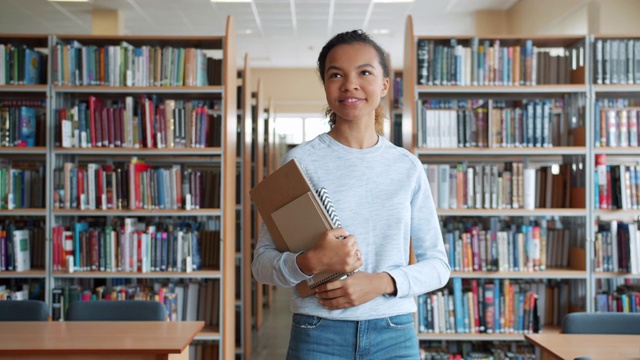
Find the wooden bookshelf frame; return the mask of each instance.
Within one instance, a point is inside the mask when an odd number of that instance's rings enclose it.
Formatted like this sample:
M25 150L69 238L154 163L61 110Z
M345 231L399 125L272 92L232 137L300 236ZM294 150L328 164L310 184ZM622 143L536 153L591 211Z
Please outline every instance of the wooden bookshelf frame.
M236 94L237 71L236 66L236 35L235 22L232 16L228 16L224 34L220 36L125 36L61 35L26 35L0 34L0 43L22 44L38 49L47 49L47 83L39 85L0 85L0 95L4 98L42 98L46 103L46 145L32 148L0 148L0 158L42 157L42 162L46 164L46 207L41 209L0 210L0 215L8 218L20 216L34 216L46 219L46 235L49 240L56 219L83 216L107 217L118 216L166 217L192 216L220 218L221 249L219 270L206 269L189 273L156 272L142 273L75 272L70 274L52 270L52 241L47 241L45 258L46 268L17 273L9 272L0 274L1 278L36 278L45 280L45 301L51 305L51 291L57 279L128 278L156 278L171 279L198 278L219 280L220 291L219 308L212 310L219 312L219 328L207 327L195 339L219 342L219 358L232 360L235 356L235 288L236 170L237 165L236 150L237 123ZM222 100L221 146L201 149L123 149L119 148L81 149L66 149L54 147L54 135L55 128L53 112L57 104L57 97L97 94L120 98L125 94L148 94L175 94L184 99L198 96ZM55 162L62 158L75 156L109 159L131 156L151 157L155 160L170 162L176 157L193 160L200 157L203 163L220 162L222 175L220 192L221 208L185 211L173 210L89 210L53 209L53 181L51 176ZM135 46L173 46L211 49L222 57L222 85L195 87L162 87L62 86L53 84L53 71L52 50L56 44L67 42L75 39L84 45L118 45L123 41Z
M477 86L457 86L417 85L417 42L421 39L446 42L454 38L465 43L478 36L417 36L414 32L413 19L408 15L405 26L404 63L403 70L402 143L404 147L420 158L423 163L477 162L487 159L505 161L543 162L547 159L560 158L567 155L582 156L587 161L592 158L589 144L582 146L567 146L524 148L483 147L467 148L427 148L418 146L418 100L430 98L443 99L452 99L457 97L475 99L496 99L546 97L574 94L587 98L591 92L589 43L587 36L498 36L478 37L482 39L500 39L500 45L522 44L525 39L533 41L534 46L556 47L579 46L585 48L585 62L578 72L584 71L584 79L579 76L572 79L575 83L551 85ZM552 268L545 271L525 272L502 271L496 272L452 272L451 278L496 280L500 279L561 280L573 280L584 281L587 287L586 296L592 296L591 282L592 276L589 260L591 241L585 229L588 238L583 241L586 249L571 249L576 254L585 258L572 264L575 268ZM532 210L516 209L437 209L438 215L449 217L537 217L544 216L576 218L584 218L587 224L591 216L591 208L589 204L583 208L537 208ZM418 333L419 340L490 341L524 341L524 334L432 334ZM591 114L586 113L584 118L587 135L592 130L588 124ZM588 98L585 102L585 111L588 112ZM543 331L549 331L550 327L546 326ZM590 310L588 299L586 310ZM590 189L588 181L585 188ZM585 172L590 171L588 165Z

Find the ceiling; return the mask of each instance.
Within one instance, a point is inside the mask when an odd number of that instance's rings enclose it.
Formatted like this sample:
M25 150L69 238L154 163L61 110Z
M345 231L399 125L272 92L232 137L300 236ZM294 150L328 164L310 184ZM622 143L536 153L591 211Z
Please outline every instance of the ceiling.
M10 34L21 33L52 34L92 34L92 9L119 10L124 22L124 35L220 35L224 33L227 15L232 15L235 21L238 65L243 66L245 53L249 55L249 62L253 68L315 68L318 53L325 42L333 35L339 32L360 28L364 29L390 53L392 64L402 64L405 22L407 15L413 15L415 33L427 35L468 35L474 32L474 12L482 9L506 10L518 0L416 0L412 3L375 3L370 0L254 0L248 3L214 3L209 0L91 0L85 3L53 2L46 0L3 0L0 12L0 33Z

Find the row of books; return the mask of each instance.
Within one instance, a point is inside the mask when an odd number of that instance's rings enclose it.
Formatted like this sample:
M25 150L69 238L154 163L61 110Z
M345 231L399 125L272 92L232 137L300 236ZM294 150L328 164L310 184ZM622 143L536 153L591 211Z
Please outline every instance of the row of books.
M623 98L598 98L595 100L594 121L594 147L627 147L638 146L639 142L638 137L638 124L640 124L638 117L640 102L638 99Z
M36 163L21 163L11 164L4 161L0 160L0 209L7 209L44 208L45 199L44 194L45 181L44 170L44 165Z
M572 58L571 53L565 49L554 49L535 46L532 40L506 45L498 40L481 40L475 37L467 41L454 38L446 41L423 39L419 39L417 43L417 84L421 85L466 86L517 86L522 85L533 86L543 84L563 84L570 83L570 74L572 70Z
M629 283L627 284L619 285L612 291L602 291L595 295L595 309L599 312L617 312L640 313L640 284L636 283Z
M209 280L191 280L187 282L177 283L155 281L143 284L132 284L120 286L100 286L93 288L84 288L78 285L57 286L52 289L52 321L64 321L69 304L76 301L117 301L126 300L149 301L159 301L167 307L168 321L204 321L206 325L218 325L220 318L219 310L220 284L216 278Z
M536 100L510 101L460 100L422 100L419 114L418 143L420 147L435 148L456 148L471 147L492 148L525 147L547 147L563 145L567 146L569 127L563 116L562 100L540 99Z
M537 360L534 348L530 345L519 342L466 342L452 341L450 342L440 342L434 343L426 342L421 342L420 356L420 360L518 360Z
M423 164L429 183L434 202L439 209L468 209L567 208L571 206L571 188L575 186L573 178L579 170L568 164L542 166L536 169L524 168L524 162L506 162L502 164L472 164L460 163L455 165L445 164Z
M594 74L596 84L640 84L640 40L636 39L596 39L594 50Z
M190 101L167 99L160 99L153 95L149 96L142 96L137 100L130 96L125 97L124 101L105 101L90 95L87 101L80 101L71 107L56 109L55 114L55 121L57 128L55 144L66 148L122 147L127 148L200 148L221 146L221 131L222 119L219 113L221 105L219 101Z
M29 284L23 284L20 288L15 290L9 289L4 285L0 285L0 301L12 301L29 300Z
M594 189L595 209L620 209L624 210L640 208L640 165L634 164L623 164L607 165L607 158L605 154L596 154L596 168L594 174Z
M175 163L168 168L155 166L135 160L128 164L119 163L114 165L89 163L84 168L73 163L64 163L63 168L54 170L54 208L89 210L98 209L102 210L115 209L182 209L186 210L199 209L214 209L220 207L220 196L221 174L219 168L199 169L187 168Z
M459 334L472 333L504 334L515 333L536 333L541 331L546 312L567 314L568 310L568 296L560 297L563 288L557 284L546 284L539 282L518 282L507 279L484 280L453 278L447 288L418 296L418 313L419 333L455 333ZM554 300L555 292L559 292Z
M204 269L220 269L220 241L219 220L214 221L214 229L204 229L202 224L185 222L175 223L143 223L134 218L115 219L112 224L91 224L85 221L80 221L71 226L54 226L52 230L52 266L54 271L85 271L145 273L152 272L190 272Z
M614 220L612 221L599 221L597 224L597 230L594 241L594 272L624 272L632 274L640 274L640 235L637 222L625 222Z
M41 269L45 269L45 233L43 221L38 220L12 221L5 220L0 225L0 272L5 271L18 271L16 272L31 270L32 268Z
M42 51L22 45L0 44L0 85L31 85L46 84L47 80L47 55Z
M215 59L207 55L206 50L193 48L148 46L134 47L123 40L119 46L108 46L82 45L75 39L66 44L56 44L52 49L52 78L55 85L82 86L94 86L98 85L111 86L198 86L221 85L222 59Z
M596 128L600 131L596 131L596 146L603 147L637 147L639 143L638 138L638 124L640 120L640 112L638 108L625 108L621 109L611 108L600 108L597 106L598 110L596 116Z
M499 218L491 217L491 229L484 229L480 226L474 225L460 229L443 229L444 242L450 265L454 271L468 272L481 271L518 271L523 272L544 271L549 268L566 268L569 264L569 254L570 240L568 228L555 228L559 222L551 221L550 223L545 219L541 219L533 224L521 225L500 223Z
M3 102L0 106L0 147L26 147L43 146L42 137L45 127L45 117L44 104L42 107L26 106L10 106L7 102Z

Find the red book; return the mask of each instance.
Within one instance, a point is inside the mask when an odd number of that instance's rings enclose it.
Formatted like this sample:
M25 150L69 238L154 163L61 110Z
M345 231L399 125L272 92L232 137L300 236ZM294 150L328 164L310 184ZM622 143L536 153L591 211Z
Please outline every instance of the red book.
M471 280L473 300L474 313L473 326L470 326L470 328L473 327L474 331L472 332L477 333L478 333L480 329L479 308L478 284L478 279L473 279Z
M85 181L85 169L79 168L77 170L77 208L81 210L82 210L86 209L85 204L86 204L85 200L86 196Z
M145 134L144 132L145 143L147 148L154 148L154 124L155 114L153 101L145 98L144 101L144 126Z
M112 148L115 147L115 139L116 123L114 111L114 107L108 107L107 109L106 107L107 117L107 125L108 141L107 146Z
M89 265L91 271L97 271L99 267L99 248L98 231L94 229L89 231L89 244L90 256Z
M90 96L88 101L89 105L89 127L91 142L91 147L95 147L98 146L96 141L97 137L96 126L96 116L97 100L94 96Z
M164 148L166 147L165 118L165 107L163 103L157 105L156 114L153 119L154 126L156 130L155 136L156 148Z
M598 183L595 185L598 186L598 192L599 196L598 203L600 209L608 209L609 207L607 200L608 199L607 192L608 187L607 184L607 177L606 154L596 154L596 168L598 179Z
M109 137L109 130L108 121L109 123L108 114L108 108L106 107L101 107L101 109L100 113L101 113L99 126L101 126L101 132L102 146L104 147L108 147L110 146Z

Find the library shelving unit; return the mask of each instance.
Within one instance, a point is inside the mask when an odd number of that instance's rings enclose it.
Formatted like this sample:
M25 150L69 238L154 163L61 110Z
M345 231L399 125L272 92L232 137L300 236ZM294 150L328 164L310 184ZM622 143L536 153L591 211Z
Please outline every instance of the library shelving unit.
M594 125L588 137L589 144L593 147L592 156L589 160L595 167L591 173L594 180L590 189L593 199L589 204L593 214L593 285L594 291L589 294L593 301L593 311L609 311L640 312L634 302L640 286L640 240L638 233L640 182L638 127L640 108L640 36L636 34L620 34L616 35L590 35L593 68L592 73L592 102Z
M403 86L402 141L404 147L420 158L425 168L441 223L445 244L452 268L451 285L419 298L418 329L420 341L440 340L463 341L523 341L523 330L509 328L524 323L502 311L502 322L485 320L485 306L495 313L502 309L501 301L511 302L515 310L520 305L512 293L504 293L504 287L523 293L522 299L532 297L531 292L538 292L537 306L547 306L541 311L540 324L547 331L557 331L562 314L571 311L589 310L591 288L587 223L590 219L589 202L590 166L587 161L592 153L584 138L591 130L589 105L588 38L584 36L538 36L454 37L413 35L413 18L408 17L406 21ZM428 310L436 308L447 318L435 323ZM470 313L471 328L466 329L457 323ZM453 301L459 295L465 298L471 293L467 306ZM551 295L559 296L561 305ZM504 325L504 315L511 321Z
M251 81L251 72L248 54L245 55L244 69L242 74L241 99L240 103L241 109L240 125L242 129L241 134L242 164L242 182L240 185L240 191L242 202L242 209L241 216L242 220L241 271L241 319L241 330L242 341L240 345L242 349L243 359L251 359L252 341L252 333L253 329L252 324L252 293L251 289L252 277L251 269L252 251L252 207L249 192L252 182L252 126L252 111L251 106L252 102Z
M47 72L49 40L48 35L18 35L0 34L0 219L0 245L4 251L0 267L0 299L24 299L29 297L47 300L47 254L45 228L48 222L47 211L48 206L44 195L50 178L46 139L48 134L46 124L48 116L47 97L48 93ZM23 244L20 239L29 243L29 267L16 264L19 250L13 244ZM20 257L25 258L24 248Z
M48 265L54 312L58 297L73 298L79 290L83 299L114 297L158 298L177 310L171 320L201 319L207 325L196 337L203 358L212 357L230 359L235 357L235 278L237 142L235 32L233 17L228 17L223 36L176 37L172 36L53 36L51 40L50 112L49 156L54 177L48 184L51 244Z
M264 136L265 132L264 113L264 102L262 88L262 80L258 78L256 90L252 94L251 110L252 114L251 124L252 130L252 150L251 154L253 167L251 188L257 185L265 176L264 159L265 155L264 148L265 141ZM252 312L254 320L253 326L258 331L262 325L263 317L265 285L257 282L252 277ZM253 214L252 221L252 241L250 249L252 254L259 236L262 224L262 220L254 205L251 206Z

